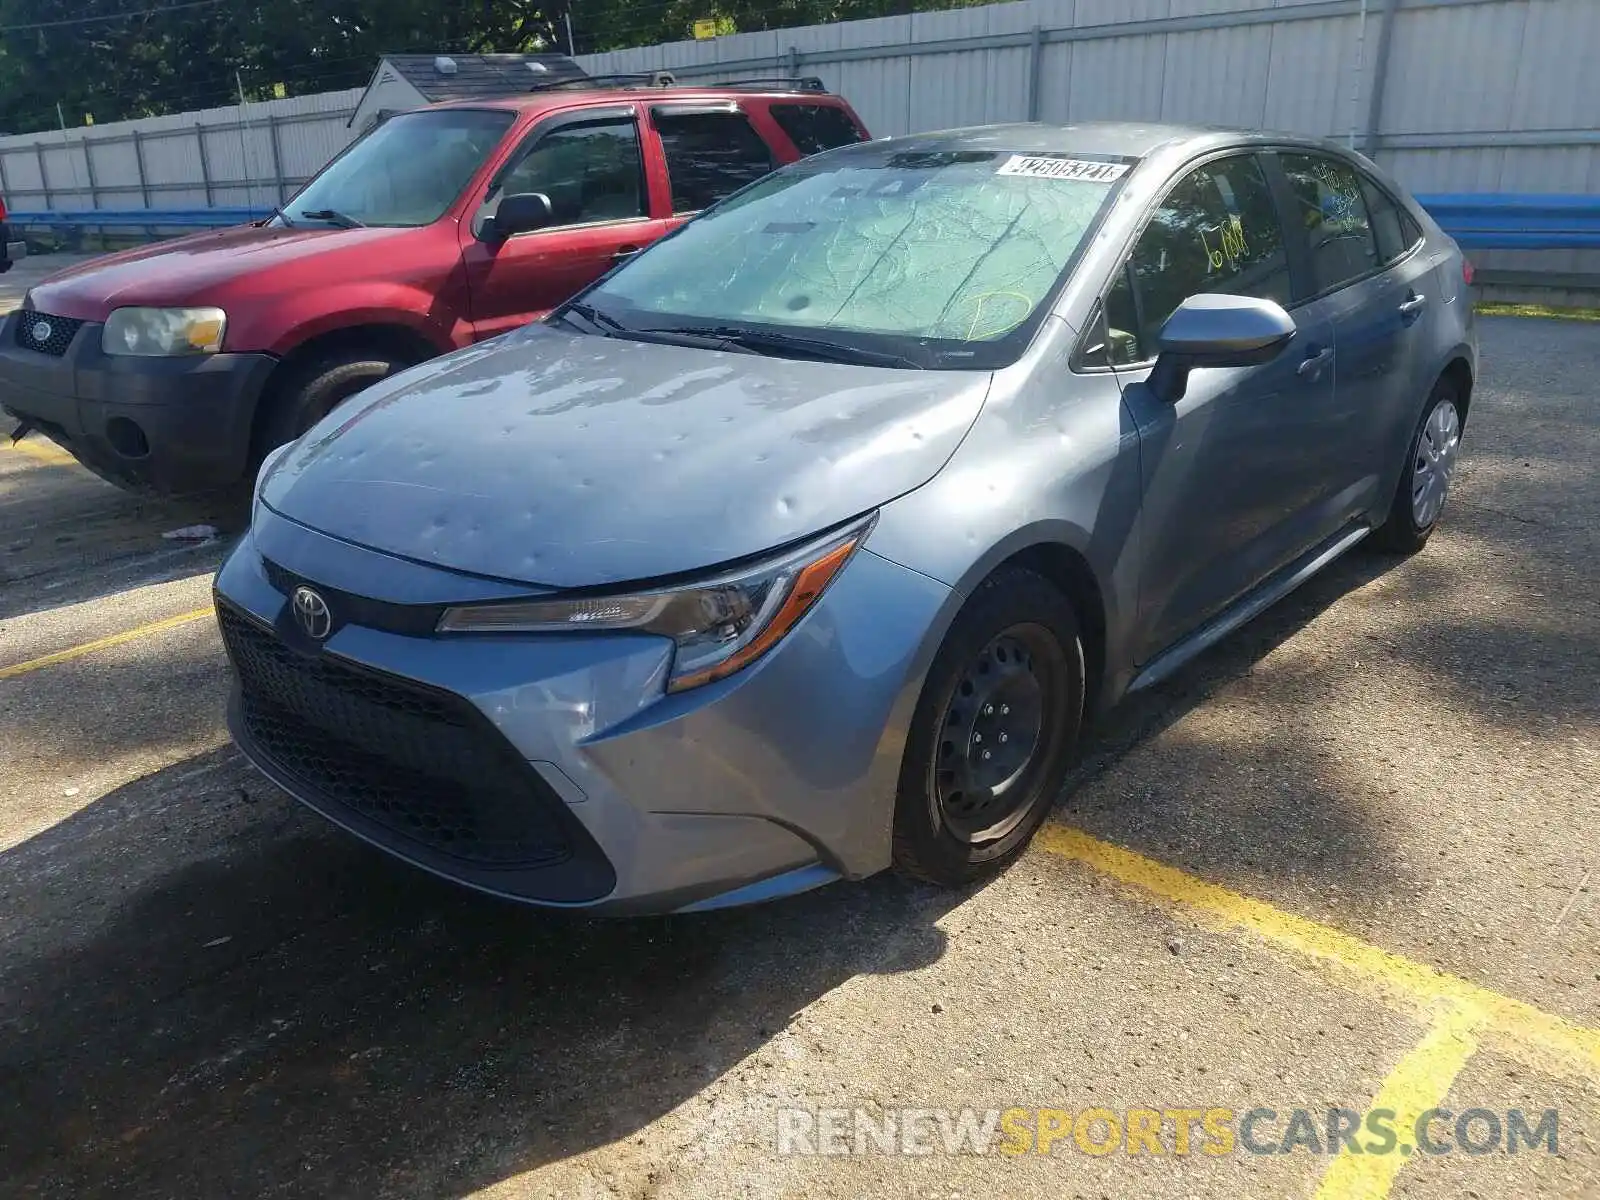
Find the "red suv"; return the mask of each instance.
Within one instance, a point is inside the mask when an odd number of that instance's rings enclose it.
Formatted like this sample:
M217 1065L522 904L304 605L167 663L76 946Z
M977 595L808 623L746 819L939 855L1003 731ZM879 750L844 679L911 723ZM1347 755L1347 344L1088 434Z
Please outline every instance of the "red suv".
M127 487L170 494L225 487L247 478L265 451L297 436L342 399L396 370L514 328L541 316L694 213L787 162L867 135L851 108L814 79L754 81L705 87L636 85L614 78L555 83L523 97L441 104L391 117L346 149L270 219L258 225L196 235L95 260L38 283L0 331L0 404L27 426L40 429L101 475Z

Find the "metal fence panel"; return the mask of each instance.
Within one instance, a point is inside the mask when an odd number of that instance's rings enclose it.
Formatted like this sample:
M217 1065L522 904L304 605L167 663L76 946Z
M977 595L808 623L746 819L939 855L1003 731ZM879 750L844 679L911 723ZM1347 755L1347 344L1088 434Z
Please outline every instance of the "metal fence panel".
M1166 40L1160 116L1162 120L1262 127L1268 124L1265 103L1274 32L1270 24L1242 27L1213 29L1169 35Z
M1088 41L1072 44L1068 111L1061 119L1071 121L1112 119L1123 120L1152 120L1160 117L1166 56L1165 35Z
M273 204L295 187L347 144L353 136L346 123L361 95L360 89L342 91L29 135L0 136L0 167L5 177L7 203L15 209L73 211L101 208L166 207L218 204Z
M1357 105L1351 106L1352 81L1357 79L1357 63L1362 51L1358 22L1347 17L1289 22L1271 27L1270 65L1265 94L1263 125L1270 127L1329 136L1345 136L1353 126L1364 131L1367 112L1368 89L1363 87ZM1370 15L1364 50L1368 64L1373 60L1375 32Z
M1521 62L1536 70L1537 59L1528 60L1522 44L1529 4L1525 1L1459 7L1399 10L1393 33L1393 68L1386 86L1385 125L1390 130L1441 132L1504 130L1514 128L1510 122L1513 90Z

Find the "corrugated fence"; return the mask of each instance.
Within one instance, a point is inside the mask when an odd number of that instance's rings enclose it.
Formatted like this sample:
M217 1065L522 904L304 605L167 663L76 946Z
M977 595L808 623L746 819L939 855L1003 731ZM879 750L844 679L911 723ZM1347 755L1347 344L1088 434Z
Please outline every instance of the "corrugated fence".
M757 74L816 74L853 103L875 134L888 134L1009 120L1179 120L1286 129L1348 139L1420 193L1592 193L1600 190L1600 115L1592 74L1600 33L1598 0L1024 0L1014 3L681 42L585 57L584 66L595 73L671 69L686 83ZM359 90L0 141L0 188L18 209L246 206L276 203L344 144ZM1481 265L1509 282L1531 277L1558 287L1600 284L1600 251L1481 251Z
M345 126L362 94L361 88L54 132L0 138L0 191L10 208L19 210L170 209L274 205L285 199L349 142L352 133Z

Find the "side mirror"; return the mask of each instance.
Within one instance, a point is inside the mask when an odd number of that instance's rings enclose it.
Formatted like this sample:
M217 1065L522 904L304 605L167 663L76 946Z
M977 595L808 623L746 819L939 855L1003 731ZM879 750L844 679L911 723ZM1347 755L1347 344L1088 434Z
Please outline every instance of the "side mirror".
M519 193L505 196L501 199L490 222L486 223L485 233L488 240L501 241L518 234L534 231L549 226L554 218L552 203L547 195L542 193Z
M1292 317L1275 301L1245 296L1202 293L1188 297L1167 320L1158 337L1160 352L1148 384L1157 397L1172 404L1185 396L1189 371L1196 367L1232 367L1262 364L1276 357L1297 330Z

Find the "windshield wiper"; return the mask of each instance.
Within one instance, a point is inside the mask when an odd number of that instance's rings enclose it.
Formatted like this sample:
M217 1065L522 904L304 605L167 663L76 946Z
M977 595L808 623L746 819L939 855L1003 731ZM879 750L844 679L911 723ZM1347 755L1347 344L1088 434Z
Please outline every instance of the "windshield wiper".
M304 218L313 220L326 221L340 228L346 229L361 228L365 227L364 223L348 215L332 209L303 210L299 215Z
M579 301L571 301L564 305L558 316L564 319L567 313L575 313L589 322L600 330L604 336L614 336L618 333L627 333L627 329L623 324L589 304Z
M636 334L662 334L701 338L711 341L718 341L758 354L782 357L789 351L795 356L814 360L861 365L892 367L921 370L923 365L909 357L891 352L841 345L830 341L786 333L727 326L706 327L647 328L630 332Z
M257 223L257 227L265 227L274 219L280 220L285 228L295 228L294 224L289 218L282 206L275 206L269 216Z

